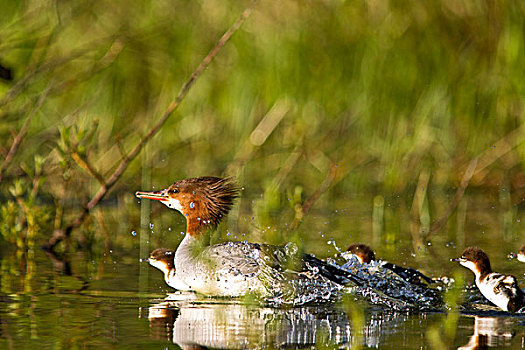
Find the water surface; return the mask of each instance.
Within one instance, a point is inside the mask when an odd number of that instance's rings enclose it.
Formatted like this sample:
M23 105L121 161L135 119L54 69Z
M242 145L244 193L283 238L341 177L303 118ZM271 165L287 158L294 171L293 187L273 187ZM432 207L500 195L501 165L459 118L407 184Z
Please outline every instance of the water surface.
M212 348L312 348L326 345L330 348L347 348L358 345L368 348L430 349L442 346L470 348L480 342L494 347L525 348L525 317L506 314L477 299L474 292L463 293L475 307L461 312L455 321L444 311L396 310L361 299L323 305L275 308L235 300L213 299L177 294L165 284L159 271L139 262L142 252L162 246L174 247L183 236L178 233L185 228L183 219L172 213L158 215L154 213L146 230L135 224L114 226L117 241L130 241L128 246L114 247L109 252L73 253L67 256L50 256L40 250L19 254L3 247L1 259L0 347L8 349L43 348L189 348L196 345ZM370 210L336 204L337 209L311 213L306 217L296 236L290 239L303 244L302 248L322 258L331 257L347 244L354 242L368 242L376 247L376 255L392 262L417 267L430 276L451 276L457 269L471 286L473 281L472 274L447 260L457 256L465 244L481 246L491 255L494 269L516 275L521 286L525 286L525 265L506 257L520 246L520 211L515 211L511 233L503 234L502 230L504 212L485 207L475 216L476 210L469 211L463 232L444 233L435 237L430 246L415 248L411 234L403 223L403 216L386 213L381 230L374 229ZM287 226L278 220L263 229L253 230L258 223L241 209L238 221L221 229L222 235L218 240L233 239L260 241L278 227L285 232ZM399 206L395 199L387 200L386 205ZM452 324L452 332L446 330L445 323Z

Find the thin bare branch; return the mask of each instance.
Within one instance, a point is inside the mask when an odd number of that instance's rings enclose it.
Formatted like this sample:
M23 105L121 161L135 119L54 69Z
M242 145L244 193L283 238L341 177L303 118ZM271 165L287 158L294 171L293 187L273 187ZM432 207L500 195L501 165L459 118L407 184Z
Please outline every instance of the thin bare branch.
M21 143L26 134L32 120L37 111L38 111L44 102L50 90L51 83L49 84L45 91L41 95L37 102L27 117L23 125L18 133L14 138L13 142L6 157L4 161L0 167L0 183L2 180L4 172L8 169L15 155L18 150Z
M240 17L236 21L223 35L182 87L175 99L168 107L158 121L121 162L114 171L87 204L81 214L64 230L58 230L48 242L46 248L51 249L59 242L70 234L73 229L81 225L89 213L91 209L96 206L119 179L127 168L131 161L136 158L146 143L150 141L158 132L184 99L196 80L202 73L232 36L250 15L256 0L254 0L249 8L244 10Z
M101 186L105 186L105 180L101 174L90 164L88 160L77 152L78 151L73 150L71 153L71 156L78 166L85 170L87 172L98 181Z
M465 192L472 178L476 176L483 176L482 172L497 160L525 141L524 137L525 129L525 123L496 142L492 147L476 157L470 162L462 178L461 182L449 207L445 214L432 225L426 238L427 240L433 235L441 230L445 225L457 207Z
M128 161L128 156L122 144L120 135L117 135L116 138L116 144L119 152L123 161Z
M276 101L274 104L250 134L250 136L245 140L235 156L234 159L228 166L225 173L233 176L237 176L248 161L253 158L256 153L263 145L279 124L291 108L288 100L286 98Z
M457 207L465 192L465 191L469 184L471 179L475 172L476 168L478 164L479 157L476 157L470 162L468 167L464 174L460 184L450 205L445 214L438 220L432 225L428 233L425 238L428 240L432 235L441 230L448 221L448 220Z
M328 190L333 184L336 178L337 170L337 164L332 164L324 180L314 193L306 200L302 206L300 214L295 217L291 225L291 229L294 229L298 227L302 219L309 211L313 205L319 198L322 194Z
M425 245L423 243L422 232L422 222L421 218L424 200L427 195L428 191L428 186L430 179L430 173L427 169L423 169L420 173L417 185L415 191L412 203L410 215L410 221L409 226L412 237L412 241L415 252Z

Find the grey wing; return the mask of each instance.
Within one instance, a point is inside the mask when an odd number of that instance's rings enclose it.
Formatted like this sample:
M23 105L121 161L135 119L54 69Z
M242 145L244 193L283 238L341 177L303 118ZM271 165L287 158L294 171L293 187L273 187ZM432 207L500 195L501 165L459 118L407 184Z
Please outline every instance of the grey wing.
M287 243L289 244L283 246L279 246L264 244L256 244L261 258L264 259L265 263L275 269L282 270L284 269L294 271L302 271L303 268L298 253L298 249L296 245L292 243Z
M214 265L223 272L229 274L249 276L254 276L258 274L260 270L260 264L258 260L259 257L257 252L254 248L255 244L240 242L228 242L225 243L214 245L207 248L205 253L211 260Z

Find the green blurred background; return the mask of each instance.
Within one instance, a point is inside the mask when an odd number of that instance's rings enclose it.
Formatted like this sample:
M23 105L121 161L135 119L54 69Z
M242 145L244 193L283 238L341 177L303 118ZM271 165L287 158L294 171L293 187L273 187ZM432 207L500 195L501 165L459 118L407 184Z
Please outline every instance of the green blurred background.
M200 77L178 109L134 161L106 197L73 237L83 243L130 244L130 236L116 234L137 228L140 216L134 190L165 187L181 178L209 175L234 175L245 189L246 198L231 220L255 216L255 221L239 228L251 227L264 233L267 228L284 227L303 218L302 207L310 199L313 211L353 202L360 205L344 209L362 217L362 226L347 229L363 232L384 231L383 221L397 217L389 228L422 237L432 223L446 214L470 161L480 157L466 192L488 203L497 203L503 214L492 219L502 225L492 237L496 242L507 226L516 239L520 234L514 223L525 194L525 178L522 172L525 77L525 2L447 0L441 1L330 1L261 1L256 3L252 14ZM1 165L1 240L22 247L50 237L53 229L67 227L101 186L94 175L107 179L124 157L153 126L211 48L251 2L222 0L182 1L1 1L0 6L0 65L13 76L0 80L0 117L1 149L6 157L18 133L28 127L10 163ZM285 237L266 234L255 238L276 242L290 239L291 233ZM159 206L152 207L160 211L173 222L173 215ZM442 229L457 232L460 223ZM183 217L177 218L178 226L183 227Z

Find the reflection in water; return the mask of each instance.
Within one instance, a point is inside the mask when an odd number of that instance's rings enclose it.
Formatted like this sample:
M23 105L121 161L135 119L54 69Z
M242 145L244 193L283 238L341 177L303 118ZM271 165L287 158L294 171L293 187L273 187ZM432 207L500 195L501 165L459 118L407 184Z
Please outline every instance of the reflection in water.
M240 349L268 347L273 348L299 348L313 346L317 344L328 344L341 346L353 344L358 338L369 347L378 347L382 340L389 331L406 320L403 314L395 313L385 315L384 313L367 315L365 323L360 325L359 334L355 333L354 328L358 323L353 322L345 312L338 308L322 306L299 307L285 309L251 306L236 302L205 302L195 300L182 302L165 301L149 307L147 314L150 324L151 337L155 339L165 339L185 348L199 346L206 347Z
M459 349L481 349L493 347L511 346L511 340L515 333L513 329L516 325L516 321L514 319L506 317L489 317L475 316L474 333L470 338L470 341L465 345L458 348Z
M345 348L357 344L372 348L425 349L431 347L425 338L430 326L442 327L443 313L414 311L396 312L384 304L354 301L366 311L355 317L353 310L333 306L307 307L288 309L260 308L217 299L171 300L151 308L150 300L164 294L165 286L158 275L152 276L155 282L145 289L156 293L138 294L136 284L138 273L136 259L125 262L117 255L107 257L85 254L62 256L46 256L44 251L37 250L33 261L31 256L4 253L0 258L0 348L135 348L139 347L174 348L174 342L187 348L192 344L220 348L284 348L289 347L306 348L321 344L333 344L335 348ZM445 345L481 344L497 344L515 349L525 349L525 315L509 315L487 304L474 285L464 294L468 305L460 310L472 314L498 316L498 323L507 318L514 321L514 328L503 328L498 339L468 339L474 334L472 316L459 315L455 338ZM27 273L29 263L36 267L32 276ZM144 306L142 319L137 319L137 309ZM512 334L513 329L516 335L512 338L503 334Z
M162 304L148 308L148 318L150 323L151 337L152 339L161 340L165 340L172 341L173 324L178 315L178 309L172 308L163 307Z
M67 255L60 255L55 252L51 250L44 250L46 255L52 263L56 273L60 273L66 276L71 276L83 283L81 287L72 291L73 293L77 293L87 289L89 286L89 281L85 279L81 276L76 275L72 273L71 264L69 259Z

